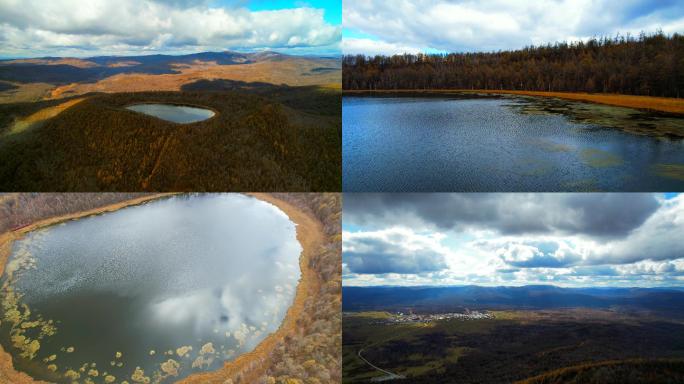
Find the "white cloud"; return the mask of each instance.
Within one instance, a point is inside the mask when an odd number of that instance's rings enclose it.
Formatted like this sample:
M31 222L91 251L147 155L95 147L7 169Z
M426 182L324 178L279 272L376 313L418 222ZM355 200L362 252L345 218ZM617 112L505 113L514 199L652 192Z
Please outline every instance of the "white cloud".
M343 263L350 272L362 274L387 274L391 273L410 274L418 274L442 270L447 267L445 259L446 250L440 243L442 236L438 233L426 235L417 233L409 229L401 228L391 228L382 231L362 232L343 232L343 248L344 256Z
M79 53L102 53L107 54L123 52L159 51L163 52L238 49L280 49L315 47L339 47L342 27L329 24L324 19L324 10L305 7L300 8L264 11L251 11L245 8L213 8L202 2L159 2L148 0L91 0L87 1L65 0L37 1L0 0L0 40L2 44L1 55L35 56L39 53L51 53L61 56L62 52Z
M514 49L551 42L584 40L596 36L613 36L617 33L637 35L640 31L652 32L661 28L665 33L684 32L684 3L673 1L628 0L619 2L608 0L541 0L537 1L495 0L482 1L470 0L348 0L344 2L343 23L345 28L377 37L376 46L420 47L424 50L428 48L450 51L486 51L504 49ZM349 48L364 48L364 45L353 45ZM359 52L345 49L345 53L363 53ZM366 48L374 48L373 44L365 43Z
M371 56L378 55L391 55L407 53L419 53L423 50L419 47L414 47L403 45L390 43L364 38L344 38L342 42L342 52L345 54L363 54Z
M470 284L495 285L554 284L565 286L661 286L680 285L684 279L684 242L680 239L684 231L684 194L668 200L656 195L654 208L642 209L646 205L634 203L649 201L646 195L620 194L598 194L578 195L550 194L528 200L529 195L521 195L517 205L510 194L496 194L482 197L463 206L463 200L468 194L438 195L417 195L399 199L399 195L376 195L350 202L345 205L345 223L348 209L360 212L362 208L376 219L365 219L376 229L369 231L364 229L363 219L354 224L358 231L344 235L343 258L348 259L351 250L358 253L354 239L381 238L383 247L374 247L367 253L381 263L388 257L395 264L401 264L404 254L416 258L416 252L423 252L427 255L437 252L443 256L446 268L425 270L421 273L410 273L396 269L379 274L370 269L361 277L352 267L345 270L345 285L459 285ZM544 226L544 231L519 232L506 223L504 233L500 220L524 216L514 214L532 209L544 213L539 220L551 217L567 220L573 215L570 232L565 225ZM419 234L405 227L414 222L410 217L417 215L435 220L438 212L449 212L450 221L462 223L452 227L443 227L438 234L428 226L422 227ZM402 244L413 237L429 240L430 247L413 247L412 251L398 252L395 248L406 249ZM490 206L499 207L508 207L502 216L500 209L495 215L479 210ZM577 215L577 203L586 208L581 215ZM459 207L467 206L471 209L456 209L452 204ZM389 236L397 233L406 234L400 237ZM387 210L385 215L379 214L382 209ZM521 226L529 226L523 219ZM389 229L381 229L383 222Z

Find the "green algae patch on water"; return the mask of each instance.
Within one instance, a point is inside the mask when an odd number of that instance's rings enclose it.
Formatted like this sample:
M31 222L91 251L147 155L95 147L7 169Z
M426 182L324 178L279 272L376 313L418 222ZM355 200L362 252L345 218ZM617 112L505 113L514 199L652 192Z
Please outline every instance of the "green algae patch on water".
M9 338L12 346L19 351L19 356L27 360L34 360L41 348L40 340L55 334L57 330L52 320L45 320L40 316L33 313L29 306L21 302L23 295L14 288L14 284L25 273L36 268L36 260L28 248L31 243L18 244L13 257L7 264L5 268L4 280L0 289L2 296L0 304L3 312L2 321L10 325ZM41 239L40 234L33 238L33 245L38 245ZM50 364L47 369L53 372L54 364ZM47 362L54 360L50 355Z
M537 139L532 142L533 145L535 145L545 151L550 152L570 152L574 149L571 145L557 143L551 140L545 139Z
M684 181L684 164L655 164L654 167L654 172L659 176L672 179L680 180Z
M539 176L544 175L550 173L554 169L552 165L545 159L533 158L524 158L519 160L516 164L519 169L518 174L525 176Z
M613 167L620 166L624 163L623 159L616 155L612 153L605 151L597 149L585 149L580 153L580 157L584 163L592 167L598 168L609 167Z
M511 104L510 106L521 113L531 115L557 114L566 116L575 122L590 124L605 128L621 130L633 134L658 137L684 138L684 120L681 116L660 112L654 112L623 107L577 101L572 101L555 98L549 98L527 96L516 98L524 104Z

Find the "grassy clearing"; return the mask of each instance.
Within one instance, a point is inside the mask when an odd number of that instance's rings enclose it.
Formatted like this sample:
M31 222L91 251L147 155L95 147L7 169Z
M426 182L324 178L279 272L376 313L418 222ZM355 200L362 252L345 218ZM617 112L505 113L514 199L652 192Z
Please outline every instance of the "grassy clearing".
M349 314L348 316L359 317L377 319L387 319L392 317L391 313L379 311L370 311L368 312L357 312Z
M0 92L0 104L18 103L25 102L33 102L38 101L49 95L50 91L54 88L54 85L43 83L10 83L18 88L14 89L11 89Z

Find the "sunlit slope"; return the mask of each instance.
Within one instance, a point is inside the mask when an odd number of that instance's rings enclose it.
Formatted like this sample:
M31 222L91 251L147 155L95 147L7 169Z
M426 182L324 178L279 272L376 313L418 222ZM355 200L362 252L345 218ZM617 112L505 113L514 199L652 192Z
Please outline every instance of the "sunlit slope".
M235 65L219 65L215 62L196 62L189 64L174 64L173 68L179 73L169 74L151 74L129 73L115 75L93 83L75 83L58 87L51 91L51 98L77 95L92 92L108 92L177 91L184 85L200 80L215 80L222 79L249 82L261 82L275 84L283 84L292 86L336 84L341 84L341 72L337 70L316 71L317 68L329 68L320 66L327 64L316 60L297 58L290 58L280 61L262 61L254 63Z
M14 122L9 130L8 134L16 134L56 116L65 110L79 103L85 99L82 98L76 98L64 102L56 106L48 107L41 110L27 117Z

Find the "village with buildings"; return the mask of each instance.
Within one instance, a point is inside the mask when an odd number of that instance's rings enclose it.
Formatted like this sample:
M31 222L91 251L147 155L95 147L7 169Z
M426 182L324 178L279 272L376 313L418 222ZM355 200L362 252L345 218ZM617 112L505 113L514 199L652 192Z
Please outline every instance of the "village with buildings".
M385 320L386 323L430 323L436 321L447 321L454 320L463 321L487 319L494 319L495 317L493 314L488 312L473 311L467 310L463 313L415 313L411 311L408 313L399 312L390 317Z

